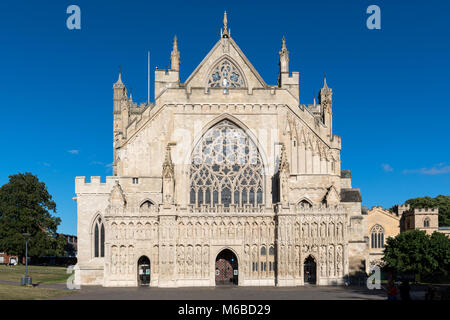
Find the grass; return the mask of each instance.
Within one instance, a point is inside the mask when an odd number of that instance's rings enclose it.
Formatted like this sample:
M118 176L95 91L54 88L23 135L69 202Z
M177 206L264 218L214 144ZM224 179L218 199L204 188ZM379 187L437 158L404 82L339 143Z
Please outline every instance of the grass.
M51 284L58 283L65 283L70 274L66 273L66 267L42 266L28 266L28 272L31 277L33 283ZM0 280L7 281L14 281L20 284L20 279L25 273L25 266L21 265L14 266L10 266L0 265Z
M0 284L0 300L35 300L46 299L59 296L65 295L69 295L75 292L71 290L63 290L44 288L15 285Z

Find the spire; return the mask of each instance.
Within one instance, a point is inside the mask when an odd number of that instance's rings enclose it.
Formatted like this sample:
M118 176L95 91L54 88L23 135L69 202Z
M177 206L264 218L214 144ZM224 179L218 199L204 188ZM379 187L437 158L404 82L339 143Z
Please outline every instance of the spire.
M223 31L221 28L221 37L224 38L228 38L230 34L230 31L227 26L227 16L226 9L224 13L223 24Z
M289 51L287 50L285 37L283 36L282 40L282 44L281 49L279 52L279 57L280 73L288 73L289 71Z
M326 74L324 74L324 80L323 89L328 89L326 78Z
M171 157L171 144L169 143L166 147L165 159L163 163L163 177L166 178L172 178L174 174L174 166Z
M119 73L118 79L116 83L114 83L114 88L123 88L124 86L124 85L121 79L121 70Z
M180 53L178 50L177 37L175 34L173 42L173 48L171 54L171 70L179 71L180 59Z
M177 37L175 34L173 41L173 50L171 51L176 52L178 51L177 41Z
M282 40L282 49L280 49L284 52L288 51L287 50L285 38L283 35Z

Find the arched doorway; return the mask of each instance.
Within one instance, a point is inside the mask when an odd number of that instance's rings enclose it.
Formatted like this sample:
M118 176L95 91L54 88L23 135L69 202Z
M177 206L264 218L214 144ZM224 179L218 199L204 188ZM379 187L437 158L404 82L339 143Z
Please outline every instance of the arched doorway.
M313 257L312 256L308 256L305 260L304 265L304 283L307 284L316 284L316 263Z
M146 256L141 256L138 261L138 269L137 267L138 272L137 277L138 275L138 285L141 286L148 286L150 283L150 274L151 276L150 269L150 261L148 257Z
M216 285L238 285L238 261L236 255L232 251L228 249L224 249L217 255L215 263L215 281Z

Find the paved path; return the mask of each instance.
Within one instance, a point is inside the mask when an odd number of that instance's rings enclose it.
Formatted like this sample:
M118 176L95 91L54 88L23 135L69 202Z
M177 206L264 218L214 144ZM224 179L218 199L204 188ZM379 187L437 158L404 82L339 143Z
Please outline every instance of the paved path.
M282 287L224 287L202 288L197 287L191 288L150 288L146 287L136 288L107 288L96 286L83 287L75 294L69 296L55 297L58 300L65 299L76 300L80 299L95 300L105 299L108 300L217 300L307 300L386 300L385 295L383 291L370 291L364 288L356 287Z

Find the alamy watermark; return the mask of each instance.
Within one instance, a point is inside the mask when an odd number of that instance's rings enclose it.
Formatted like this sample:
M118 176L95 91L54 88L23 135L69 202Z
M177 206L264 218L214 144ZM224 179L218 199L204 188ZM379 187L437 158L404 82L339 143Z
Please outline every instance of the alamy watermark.
M375 290L373 289L380 290L381 288L381 271L379 266L371 266L370 269L370 275L367 280L367 288L370 290Z
M71 5L67 7L66 13L71 15L67 17L66 24L66 25L69 30L75 30L73 29L80 30L81 28L81 10L79 6L75 5Z
M75 278L74 271L74 266L72 265L68 266L66 273L71 274L67 280L66 283L66 287L71 290L77 290L81 289L81 286L79 284L75 284L74 282Z
M381 28L381 10L379 6L375 5L370 5L367 9L366 13L370 15L367 20L366 24L368 29L370 30L374 30L375 29L380 30Z

